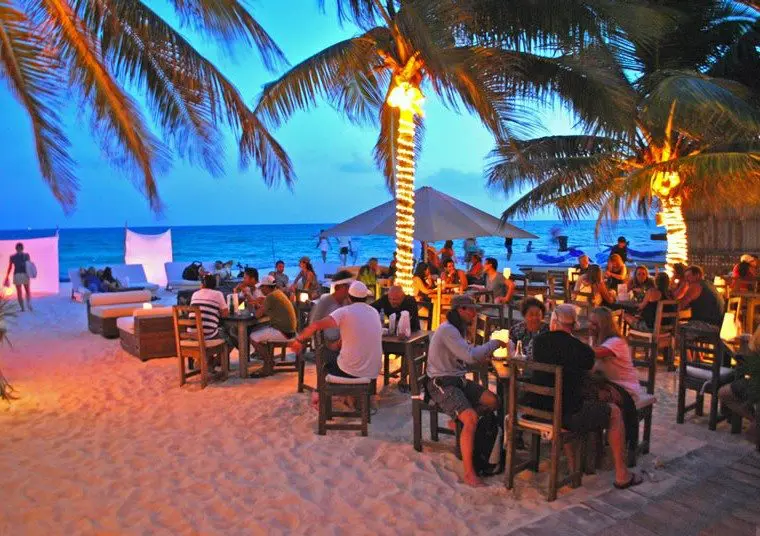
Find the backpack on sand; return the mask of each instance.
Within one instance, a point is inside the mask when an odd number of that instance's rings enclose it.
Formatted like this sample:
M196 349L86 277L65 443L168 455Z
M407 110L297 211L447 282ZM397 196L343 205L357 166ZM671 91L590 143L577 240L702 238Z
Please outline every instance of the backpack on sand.
M185 267L182 273L182 279L192 281L200 281L200 269L202 266L201 262L196 261Z
M494 412L490 412L480 417L476 429L474 443L473 462L476 473L481 476L490 476L503 472L504 468L502 463L501 448L501 444L503 440L503 433L502 426L498 418Z

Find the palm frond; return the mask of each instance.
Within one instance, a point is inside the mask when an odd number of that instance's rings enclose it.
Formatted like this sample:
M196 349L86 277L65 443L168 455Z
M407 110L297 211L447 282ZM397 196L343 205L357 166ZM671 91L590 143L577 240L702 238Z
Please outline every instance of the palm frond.
M346 84L356 80L356 76L364 76L370 81L374 71L383 63L377 52L378 39L390 37L386 28L376 28L359 37L344 40L325 49L295 66L277 80L266 85L261 94L254 112L272 126L278 126L297 110L302 110L315 105L318 97L330 98L344 90Z
M168 157L158 141L150 132L137 106L116 81L103 62L97 41L65 0L40 0L39 8L52 23L57 43L61 50L61 56L70 68L75 87L81 88L83 97L92 107L96 129L101 135L101 140L108 155L121 165L139 169L141 179L139 185L154 209L160 211L160 203L155 178L155 168L161 165Z
M278 66L287 64L284 54L265 30L246 9L244 5L236 0L171 0L182 26L189 27L198 32L215 38L223 45L227 46L236 41L241 39L248 44L253 43L261 55L262 61L266 68L273 70Z
M337 12L338 18L341 24L348 21L353 22L360 27L365 28L373 26L377 23L378 19L386 17L390 17L390 14L378 8L377 3L373 0L334 0ZM324 13L326 6L326 0L318 0L318 6Z
M0 0L0 78L6 79L12 92L25 108L30 117L41 175L49 186L53 194L66 210L70 210L76 201L77 182L73 172L74 164L68 153L69 142L61 127L59 118L55 109L61 102L59 90L63 85L59 70L42 37L32 26L26 15L6 0Z

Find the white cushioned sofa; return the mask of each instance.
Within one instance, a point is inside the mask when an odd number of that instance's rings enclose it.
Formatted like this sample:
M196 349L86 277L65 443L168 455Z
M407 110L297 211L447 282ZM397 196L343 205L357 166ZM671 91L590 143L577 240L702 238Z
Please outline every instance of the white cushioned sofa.
M115 338L119 335L116 323L119 317L132 316L135 310L142 309L145 303L150 303L153 295L147 290L130 291L105 293L94 293L89 295L86 300L88 321L88 327L91 332L100 334L107 338Z
M159 285L148 282L143 266L140 264L116 264L112 265L106 265L111 267L113 276L118 280L123 287L128 288L149 290L154 295L158 292ZM92 292L81 284L81 279L79 275L79 268L69 268L68 273L72 286L72 298L81 297L81 301L85 301ZM99 271L107 266L96 266Z
M172 312L172 307L158 307L150 309L136 309L131 316L118 317L116 323L122 348L127 352L143 361L154 358L171 357L176 355L176 348Z

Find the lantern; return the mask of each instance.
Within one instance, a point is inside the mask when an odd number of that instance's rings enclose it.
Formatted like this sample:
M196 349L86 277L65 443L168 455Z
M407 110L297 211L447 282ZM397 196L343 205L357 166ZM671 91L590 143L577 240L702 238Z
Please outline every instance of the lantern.
M491 340L496 340L509 343L509 329L495 330L491 335ZM509 357L507 347L501 347L494 351L493 356L497 358L504 359Z
M154 306L150 303L143 303L142 306L143 309L146 310L151 310L153 307Z

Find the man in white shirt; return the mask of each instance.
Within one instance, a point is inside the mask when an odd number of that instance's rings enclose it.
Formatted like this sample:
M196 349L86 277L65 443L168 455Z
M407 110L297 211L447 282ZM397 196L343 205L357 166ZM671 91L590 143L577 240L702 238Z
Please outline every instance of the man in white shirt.
M308 340L317 331L336 328L340 331L341 348L336 362L324 364L328 374L352 378L376 378L382 369L382 327L378 312L365 302L371 293L363 283L355 281L349 286L348 293L351 304L337 309L324 318L311 324L297 335L291 347L296 352L302 351L304 341Z
M206 274L202 279L202 287L191 296L190 306L198 306L200 310L204 335L204 339L208 340L218 338L224 339L229 346L234 346L234 341L232 341L227 332L220 325L221 317L227 316L229 312L224 296L220 291L216 290L216 277L212 274ZM189 333L195 330L188 330Z

